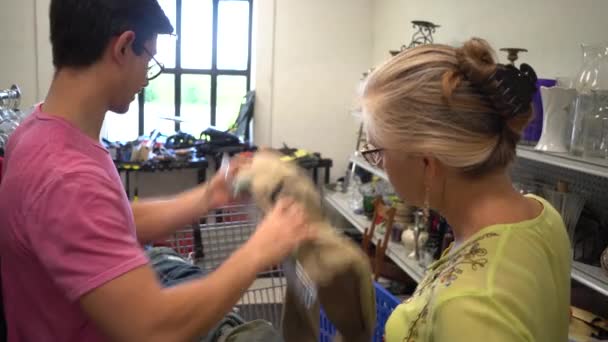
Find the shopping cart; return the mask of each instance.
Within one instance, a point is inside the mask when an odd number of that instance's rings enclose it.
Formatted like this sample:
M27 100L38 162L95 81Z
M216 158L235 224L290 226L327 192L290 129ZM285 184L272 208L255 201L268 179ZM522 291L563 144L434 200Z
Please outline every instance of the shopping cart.
M198 265L206 272L212 272L251 236L261 216L254 206L247 204L238 204L219 209L205 217L199 223L176 232L166 243L187 259L188 258ZM285 296L287 282L281 268L277 266L259 274L255 282L244 294L236 306L237 313L246 320L262 319L271 322L276 328L280 330L283 300ZM377 327L373 341L377 342L382 341L384 326L389 315L398 304L398 300L378 284L375 284L376 292ZM335 334L335 329L321 310L320 319L320 331L319 342L329 342ZM200 241L195 241L200 237Z

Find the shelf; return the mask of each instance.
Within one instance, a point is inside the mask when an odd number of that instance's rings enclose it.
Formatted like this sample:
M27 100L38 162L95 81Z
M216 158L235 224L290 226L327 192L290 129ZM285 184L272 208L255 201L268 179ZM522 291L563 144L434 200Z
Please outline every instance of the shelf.
M348 201L346 194L339 192L332 192L327 190L325 194L325 200L356 228L358 231L363 232L370 224L370 222L365 216L356 214L349 208Z
M388 181L388 177L386 173L382 170L369 164L362 156L357 155L353 155L350 159L351 162L357 166L362 168L368 171L384 180Z
M356 214L349 208L347 195L339 192L333 192L327 191L325 195L325 201L334 208L358 230L362 233L370 225L370 221L365 216ZM424 276L425 270L418 265L417 261L410 259L407 255L408 253L401 244L390 241L386 252L387 256L414 280L419 283Z
M573 262L571 277L582 284L604 295L608 296L608 276L605 275L601 268L577 262ZM334 208L358 230L362 233L371 223L365 216L356 214L349 208L347 196L343 193L331 192L327 191L325 197L326 202ZM413 279L419 283L423 277L425 272L423 268L418 265L416 261L407 257L407 252L402 245L391 241L387 250L387 256L391 259Z
M585 264L578 262L573 262L571 275L573 279L590 288L604 295L608 296L608 277L601 268Z
M588 174L608 178L608 160L601 159L576 157L565 153L551 153L538 151L531 147L523 146L517 146L517 156L522 158L577 171ZM358 155L353 155L350 159L351 162L360 167L385 180L388 180L388 177L384 171L371 165L362 157Z
M587 158L578 157L565 153L553 153L538 151L531 147L523 146L517 146L517 156L521 158L541 162L547 164L565 168L584 173L596 176L608 178L608 161L603 159Z

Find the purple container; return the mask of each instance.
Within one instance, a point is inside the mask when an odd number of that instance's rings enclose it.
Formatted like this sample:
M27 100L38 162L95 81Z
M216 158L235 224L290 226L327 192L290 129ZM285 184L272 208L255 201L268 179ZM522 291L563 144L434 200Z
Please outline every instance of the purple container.
M522 134L522 143L533 144L539 141L542 133L543 121L543 111L542 100L540 90L540 86L548 87L552 87L556 85L556 80L552 79L538 79L536 85L538 90L533 97L533 119L524 130Z

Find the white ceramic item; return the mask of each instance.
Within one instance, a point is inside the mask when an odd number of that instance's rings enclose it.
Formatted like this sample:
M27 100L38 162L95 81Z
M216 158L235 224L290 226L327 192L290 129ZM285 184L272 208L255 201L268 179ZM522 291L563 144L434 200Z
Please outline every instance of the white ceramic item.
M413 230L414 229L407 229L402 232L401 240L402 244L406 250L407 251L413 251L415 248L415 234Z
M535 149L540 151L564 153L569 151L566 144L566 133L569 120L569 116L571 107L577 94L576 90L571 88L551 87L552 88L541 87L541 92L544 116L543 121L543 128L541 137Z

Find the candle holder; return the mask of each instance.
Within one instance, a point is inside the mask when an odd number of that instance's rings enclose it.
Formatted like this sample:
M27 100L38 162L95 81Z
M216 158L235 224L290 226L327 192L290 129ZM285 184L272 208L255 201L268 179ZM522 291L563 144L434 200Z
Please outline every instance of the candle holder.
M507 58L513 66L515 62L518 59L519 53L524 52L528 52L528 50L523 48L501 48L500 51L507 52L508 54Z
M412 36L411 41L409 45L404 45L398 50L393 50L389 51L392 56L395 56L406 49L415 47L421 45L428 44L432 44L434 41L432 36L440 26L431 22L418 20L414 20L416 21L412 21L413 27L416 30Z

